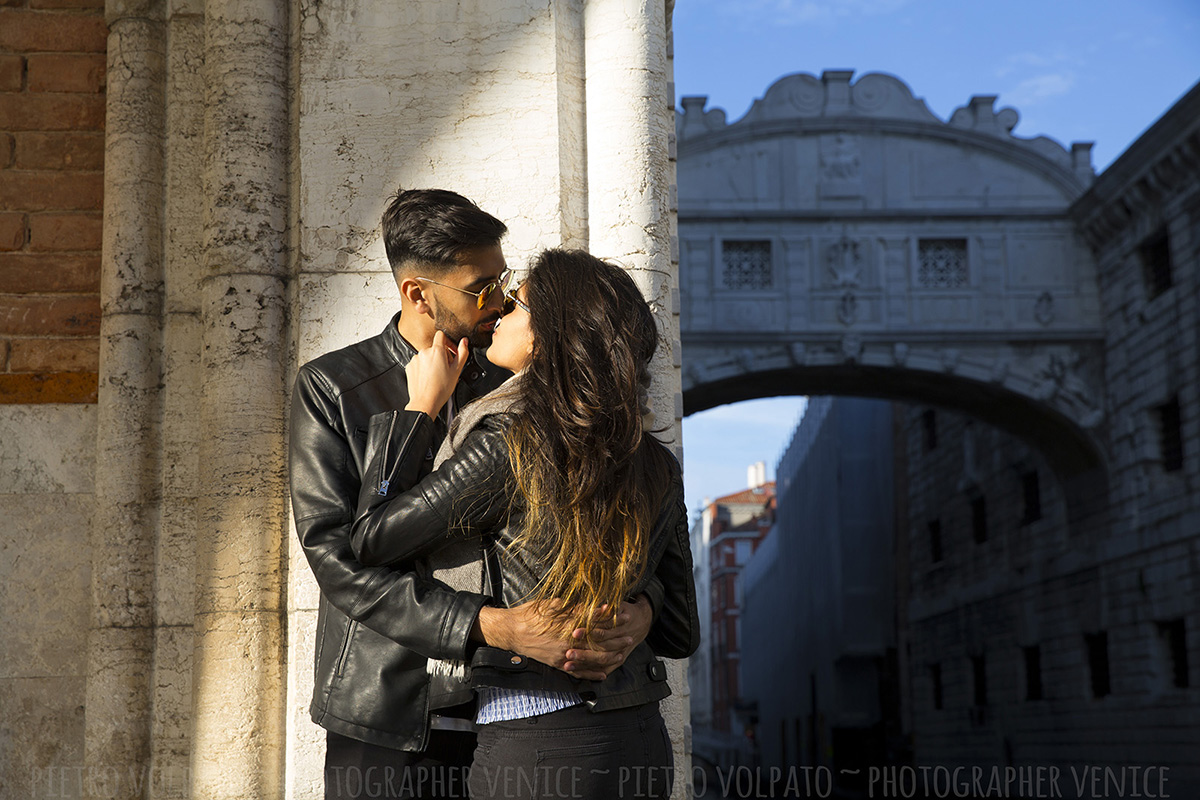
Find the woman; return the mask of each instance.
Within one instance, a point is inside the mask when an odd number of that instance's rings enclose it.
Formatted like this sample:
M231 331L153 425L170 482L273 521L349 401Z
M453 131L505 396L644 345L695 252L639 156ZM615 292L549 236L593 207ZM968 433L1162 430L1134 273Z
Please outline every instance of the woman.
M603 682L584 681L507 651L479 648L470 665L430 662L442 705L460 699L463 686L478 692L480 733L470 783L472 797L668 797L671 786L671 749L657 702L669 694L664 666L654 655L683 658L697 649L699 633L679 464L648 429L644 411L649 363L659 341L653 313L626 272L580 251L549 250L538 258L525 283L509 298L487 354L492 362L515 373L507 383L462 411L439 455L438 468L408 492L386 498L388 485L413 485L401 469L421 460L404 456L428 441L390 441L388 414L371 421L366 478L351 542L362 564L388 565L419 557L431 565L434 576L455 588L486 592L502 605L561 598L561 613L589 633L618 604L645 591L661 598L652 634ZM466 356L465 342L449 352L440 338L410 366L410 409L435 414L449 397Z

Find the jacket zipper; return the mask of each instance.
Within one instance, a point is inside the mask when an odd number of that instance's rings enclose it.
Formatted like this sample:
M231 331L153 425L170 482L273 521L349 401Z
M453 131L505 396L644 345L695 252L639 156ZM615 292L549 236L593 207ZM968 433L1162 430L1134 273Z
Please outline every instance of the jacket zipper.
M389 489L390 479L383 477L387 474L389 462L388 455L388 450L393 433L398 413L392 412L389 422L388 432L383 447L381 460L379 480L377 483L376 493L381 496L387 496Z

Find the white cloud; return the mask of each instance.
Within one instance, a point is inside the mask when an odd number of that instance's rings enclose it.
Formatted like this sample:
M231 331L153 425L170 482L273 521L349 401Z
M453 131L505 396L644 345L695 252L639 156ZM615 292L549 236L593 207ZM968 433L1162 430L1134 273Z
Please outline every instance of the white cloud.
M1001 93L1000 99L1003 105L1013 106L1019 110L1024 106L1036 105L1052 98L1064 95L1070 91L1075 84L1075 76L1072 71L1049 73L1025 79L1010 91Z

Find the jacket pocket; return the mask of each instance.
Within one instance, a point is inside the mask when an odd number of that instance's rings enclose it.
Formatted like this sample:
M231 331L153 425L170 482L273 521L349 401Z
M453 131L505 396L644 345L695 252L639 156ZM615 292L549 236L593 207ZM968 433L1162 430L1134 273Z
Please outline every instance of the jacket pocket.
M356 620L351 620L347 628L341 651L335 664L334 673L336 677L341 677L349 654L352 640L359 624Z

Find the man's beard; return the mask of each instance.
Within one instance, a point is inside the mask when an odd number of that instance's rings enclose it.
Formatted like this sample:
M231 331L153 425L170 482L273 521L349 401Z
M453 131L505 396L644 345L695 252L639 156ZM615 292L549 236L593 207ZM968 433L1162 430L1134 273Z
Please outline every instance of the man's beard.
M494 321L499 316L482 319L473 327L466 323L454 314L439 307L434 310L434 319L435 327L443 332L451 343L456 344L463 338L467 338L470 346L473 350L487 348L492 342L492 330L484 330L480 328L483 324Z

